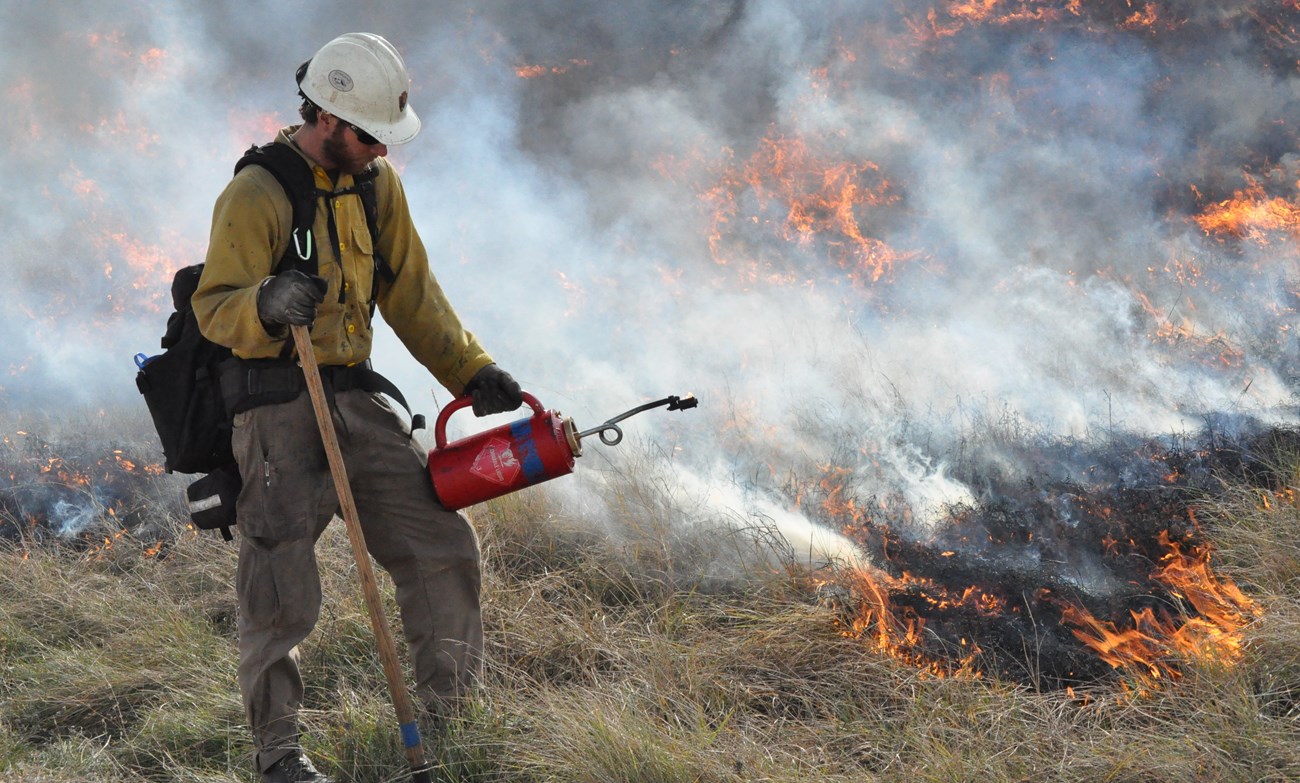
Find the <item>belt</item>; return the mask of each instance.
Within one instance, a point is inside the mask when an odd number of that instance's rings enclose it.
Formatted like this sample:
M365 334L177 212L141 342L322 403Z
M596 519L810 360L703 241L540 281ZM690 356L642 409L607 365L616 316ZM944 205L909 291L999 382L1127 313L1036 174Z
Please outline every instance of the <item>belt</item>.
M297 398L306 388L305 377L299 365L278 360L247 360L233 357L220 368L220 384L223 398L230 415L264 405L288 402ZM359 389L369 392L388 394L410 413L410 408L400 390L390 381L374 370L369 359L355 365L326 365L319 368L323 384L329 393Z

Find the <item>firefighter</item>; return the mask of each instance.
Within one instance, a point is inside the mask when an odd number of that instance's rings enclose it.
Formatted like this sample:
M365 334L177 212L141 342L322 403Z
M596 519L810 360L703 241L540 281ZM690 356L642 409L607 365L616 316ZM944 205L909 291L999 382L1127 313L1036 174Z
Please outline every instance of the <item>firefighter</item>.
M436 720L454 706L480 672L483 637L480 607L480 555L476 535L465 518L439 505L404 416L363 381L372 346L372 310L375 306L415 358L453 395L472 394L476 415L512 411L522 403L520 388L463 326L431 272L427 253L413 224L400 178L385 158L389 146L407 143L417 135L422 123L407 100L410 81L402 57L384 37L352 32L326 43L297 73L303 124L282 129L274 141L291 147L311 166L320 192L346 191L369 166L377 167L377 239L372 240L362 202L356 195L320 198L312 234L319 254L316 276L295 269L271 274L291 243L292 208L285 190L265 168L249 165L238 172L216 202L204 271L191 303L205 337L230 348L241 364L239 373L222 373L223 394L251 394L284 381L286 368L300 376L286 347L292 325L307 325L327 388L365 539L372 556L391 575L415 672L417 696ZM243 484L236 507L241 536L237 576L239 685L256 749L255 764L266 782L328 781L301 751L297 714L304 696L296 649L318 621L322 593L313 546L339 507L309 395L303 392L289 401L257 405L235 415L232 441ZM376 274L376 257L386 261L385 274Z

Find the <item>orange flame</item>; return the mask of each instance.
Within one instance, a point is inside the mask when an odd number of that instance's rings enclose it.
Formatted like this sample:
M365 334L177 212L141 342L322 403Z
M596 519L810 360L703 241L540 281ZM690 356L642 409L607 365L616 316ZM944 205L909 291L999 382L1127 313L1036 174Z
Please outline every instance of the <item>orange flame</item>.
M1046 7L1042 2L1029 2L1009 3L1002 0L950 0L946 9L941 11L933 7L927 10L924 22L914 20L911 24L913 34L921 41L934 40L952 37L971 26L986 24L1002 26L1025 22L1052 22L1061 18L1064 13L1079 14L1080 0L1070 0L1061 8Z
M929 580L906 573L898 578L877 570L863 568L847 574L847 583L857 603L855 613L849 622L836 621L842 636L868 642L872 649L920 670L923 675L939 678L980 678L982 674L977 665L977 660L982 651L978 644L968 639L961 639L962 653L954 658L940 659L926 653L922 647L927 621L909 607L896 607L891 600L891 594L913 587L923 588L922 598L938 610L966 604L985 616L997 614L1005 608L1004 601L973 586L956 595Z
M916 255L896 253L887 243L869 235L863 219L871 210L898 204L902 198L894 183L884 177L877 163L833 160L814 151L805 139L787 137L774 131L761 140L755 152L742 166L724 165L719 183L702 194L701 199L712 208L712 225L708 240L713 259L718 265L731 265L735 245L743 244L738 235L756 228L780 239L824 252L827 258L846 271L854 283L874 283L889 275L895 265ZM762 267L756 262L744 273L748 280L788 285L799 281L793 270ZM772 213L784 214L773 220Z
M1169 601L1167 608L1132 608L1124 622L1098 618L1082 605L1059 598L1044 588L1037 597L1058 607L1065 627L1104 662L1137 680L1141 693L1182 676L1181 664L1191 661L1233 665L1241 658L1244 629L1261 610L1232 580L1215 573L1211 565L1213 548L1208 544L1178 540L1166 529L1144 547L1131 537L1104 536L1098 544L1112 557L1145 550L1158 559L1148 578ZM963 616L1004 617L1021 612L995 587L986 588L977 584L957 589L904 569L898 576L870 566L840 574L834 581L852 597L845 616L835 622L843 636L867 642L872 649L921 670L926 676L982 676L979 643L964 639L957 657L927 649L927 619L959 611ZM851 469L823 464L821 479L802 486L819 511L832 519L844 521L846 536L873 524L872 509L861 506L849 484ZM883 558L890 560L890 541L895 535L888 526L876 526ZM1277 502L1295 502L1295 493L1287 489L1273 496ZM933 550L941 558L957 557L955 549ZM1103 519L1112 516L1112 509L1098 506L1094 512ZM1176 469L1163 478L1170 483L1180 479ZM1186 510L1193 527L1197 525L1195 509ZM801 493L796 501L803 505L810 500Z
M1084 607L1074 604L1062 604L1062 619L1074 635L1114 669L1126 671L1137 679L1141 693L1157 689L1162 682L1181 678L1180 662L1191 660L1233 666L1242 656L1242 631L1261 609L1231 581L1215 574L1210 567L1211 549L1207 546L1183 547L1165 532L1158 539L1166 551L1151 578L1169 588L1170 594L1188 604L1181 610L1159 610L1149 607L1129 611L1130 623L1123 625L1097 618ZM873 569L860 569L847 575L847 583L856 603L852 618L836 623L845 637L866 641L875 650L917 668L931 677L979 677L979 644L963 639L961 643L966 650L956 659L938 659L921 648L927 620L910 607L898 607L890 597L908 590L936 611L967 607L989 618L1012 610L1003 598L974 585L956 593L931 580L904 572L899 578Z
M1263 246L1268 246L1281 235L1291 241L1300 240L1300 195L1292 200L1280 197L1269 197L1260 182L1247 176L1247 187L1234 192L1233 197L1209 206L1192 220L1208 235L1216 235L1250 240ZM1300 181L1295 187L1300 190Z
M162 67L166 59L166 52L158 47L149 47L140 52L124 44L122 31L112 31L107 33L92 32L86 35L86 43L101 56L120 60L136 62L151 70L156 70Z
M524 79L533 79L549 75L559 75L567 73L574 68L588 67L592 62L584 59L574 59L569 61L569 65L554 65L550 66L538 64L527 64L516 66L514 70L517 77Z
M1084 608L1071 605L1063 607L1062 616L1076 637L1097 652L1099 656L1113 667L1133 673L1146 688L1155 688L1159 681L1180 678L1179 659L1232 665L1241 658L1242 630L1260 611L1257 605L1232 582L1217 575L1210 569L1211 551L1210 546L1194 546L1187 551L1163 531L1157 540L1166 550L1152 579L1169 587L1171 594L1186 601L1194 611L1158 611L1150 607L1130 611L1131 625L1120 627L1112 622L1098 619Z
M1148 1L1141 10L1136 11L1124 20L1120 27L1126 29L1131 29L1154 28L1157 24L1159 20L1159 15L1155 4Z
M1176 317L1172 310L1165 312L1156 307L1144 293L1134 290L1134 299L1153 320L1155 324L1153 339L1173 345L1183 344L1194 348L1208 363L1226 368L1239 367L1244 359L1244 351L1229 340L1224 330L1208 336L1200 332L1189 317ZM1194 311L1194 305L1185 299L1179 303L1187 310Z
M115 315L131 309L147 308L155 312L170 306L170 283L176 269L202 257L202 246L195 239L181 236L175 232L167 232L159 244L152 244L126 232L107 230L93 238L93 242L111 256L118 257L125 262L126 268L120 270L109 262L103 268L104 276L115 283L110 297Z
M1008 26L1020 24L1035 24L1044 25L1084 16L1085 0L948 0L926 10L923 21L915 15L909 25L915 38L922 43L953 37L970 28L980 26ZM1127 6L1132 11L1114 21L1116 27L1123 30L1141 30L1174 29L1182 24L1183 20L1163 14L1161 5L1156 2L1144 2L1139 8L1134 0L1127 0Z

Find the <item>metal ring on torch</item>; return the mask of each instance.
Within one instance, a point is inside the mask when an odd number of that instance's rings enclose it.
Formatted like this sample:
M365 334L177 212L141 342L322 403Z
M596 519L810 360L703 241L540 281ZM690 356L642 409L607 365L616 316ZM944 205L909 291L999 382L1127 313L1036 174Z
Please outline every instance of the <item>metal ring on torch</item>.
M619 444L623 437L623 432L616 424L606 423L606 424L583 433L580 433L580 437L594 431L598 433L600 439L606 446L614 446ZM606 437L609 431L613 431L614 435L610 437Z

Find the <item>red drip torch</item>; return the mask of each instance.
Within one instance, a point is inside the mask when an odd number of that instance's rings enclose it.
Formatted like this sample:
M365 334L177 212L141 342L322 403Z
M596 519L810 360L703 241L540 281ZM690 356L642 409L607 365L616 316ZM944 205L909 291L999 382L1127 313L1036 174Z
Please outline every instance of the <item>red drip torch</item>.
M441 410L435 424L435 446L429 453L428 466L438 500L449 510L456 510L519 490L572 472L576 456L581 456L582 439L596 433L605 445L617 445L622 439L622 431L616 423L640 412L665 405L669 411L695 408L699 402L692 395L672 396L634 408L591 429L579 432L571 419L553 410L547 411L533 394L523 392L524 401L533 409L533 415L448 444L446 438L446 424L453 412L472 405L472 397L466 396L456 399Z

